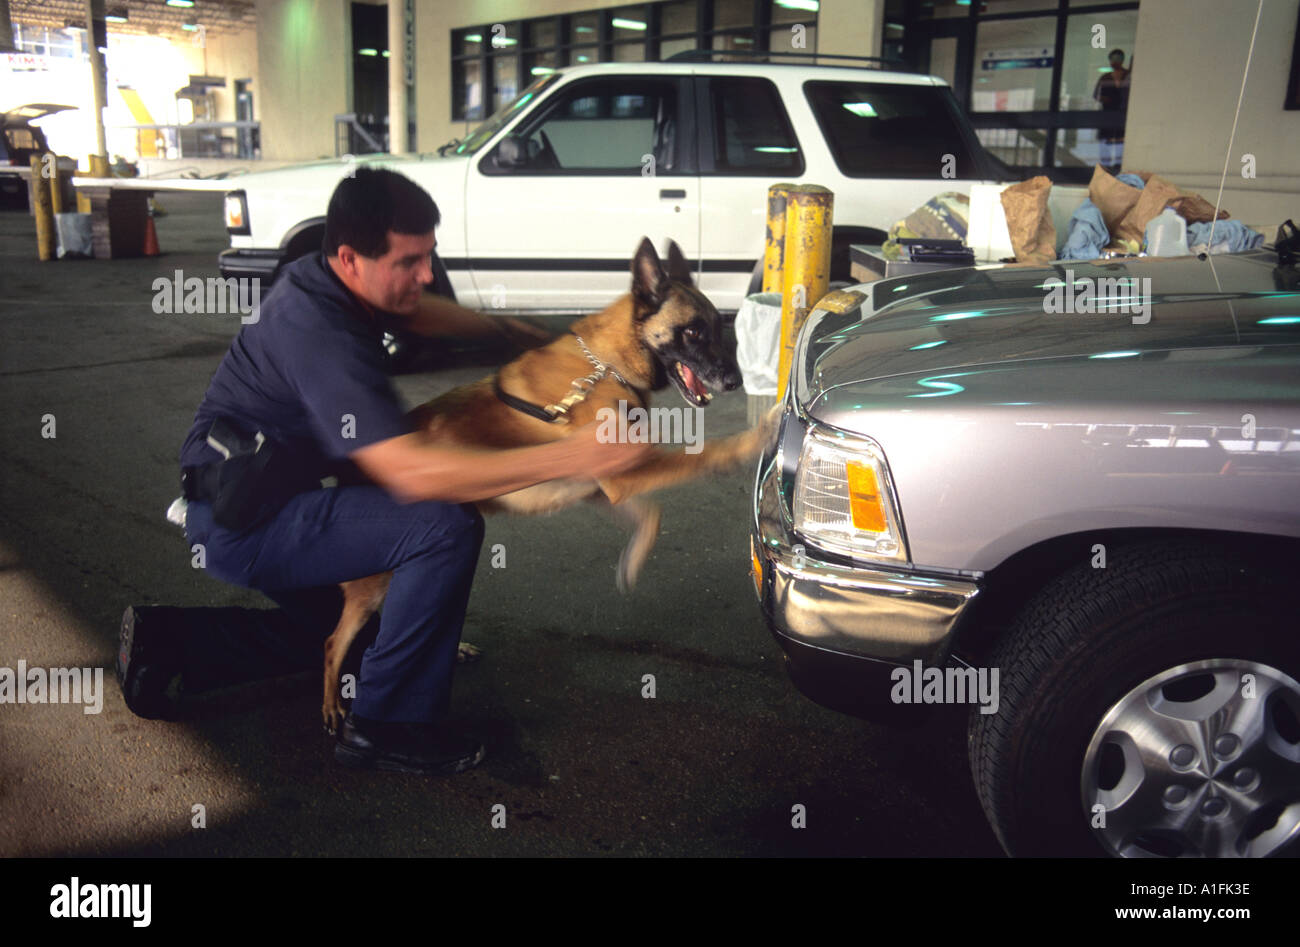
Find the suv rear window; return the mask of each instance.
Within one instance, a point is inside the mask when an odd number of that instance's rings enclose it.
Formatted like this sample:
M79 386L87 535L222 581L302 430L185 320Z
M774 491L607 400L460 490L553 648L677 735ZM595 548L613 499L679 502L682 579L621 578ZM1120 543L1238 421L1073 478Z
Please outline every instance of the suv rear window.
M769 80L755 78L718 78L710 82L714 123L714 165L719 172L734 174L802 174L804 167L798 143L791 128L778 92Z
M945 176L945 155L955 158L954 178L974 178L980 176L969 152L951 96L945 87L887 83L811 81L804 84L804 91L840 170L848 177L914 177L931 178Z

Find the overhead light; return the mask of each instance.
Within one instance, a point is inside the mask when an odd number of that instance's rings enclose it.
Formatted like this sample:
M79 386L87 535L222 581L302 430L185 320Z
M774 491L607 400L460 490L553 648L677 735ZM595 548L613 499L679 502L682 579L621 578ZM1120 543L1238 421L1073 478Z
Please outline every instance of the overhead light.
M166 0L166 5L173 7L184 8L190 8L194 6L194 0Z
M818 0L775 0L775 5L787 9L815 12L819 11L819 4Z
M463 37L465 41L475 43L479 43L483 40L481 34L467 34Z
M384 58L389 58L390 56L389 50L385 49L385 50L381 51L381 56Z
M356 51L358 55L370 57L374 57L378 55L378 51L374 48L365 47L367 48L360 48Z
M537 76L548 75L555 72L554 68L542 66L535 66L530 69L530 75Z
M575 32L582 33L589 33L594 32L594 28L585 26L575 26Z
M128 10L124 7L120 7L112 10L106 13L105 18L106 22L123 23L128 21Z
M618 17L614 17L611 22L613 27L621 29L645 31L647 28L646 23L639 21L626 19Z
M182 30L194 32L199 30L199 25L196 23L187 22L182 24Z

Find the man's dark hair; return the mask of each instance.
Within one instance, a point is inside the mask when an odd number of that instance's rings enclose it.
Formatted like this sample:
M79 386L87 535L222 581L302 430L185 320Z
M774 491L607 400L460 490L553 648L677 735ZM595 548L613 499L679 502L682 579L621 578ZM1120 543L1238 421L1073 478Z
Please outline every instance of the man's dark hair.
M1107 57L1108 59L1112 58L1117 55L1119 55L1122 61L1125 57L1124 49L1116 48L1111 50Z
M327 256L335 256L340 245L349 245L363 256L374 259L388 252L387 233L391 231L402 234L421 235L432 231L440 222L440 214L434 201L422 187L402 174L385 168L358 167L354 174L341 180L332 195L327 210L323 248Z

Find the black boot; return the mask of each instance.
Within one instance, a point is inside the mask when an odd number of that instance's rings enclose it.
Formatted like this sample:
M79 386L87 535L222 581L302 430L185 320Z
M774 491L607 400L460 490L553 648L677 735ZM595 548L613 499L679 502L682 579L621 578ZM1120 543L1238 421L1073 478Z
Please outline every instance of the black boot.
M335 759L349 767L372 767L380 770L427 774L450 774L465 771L477 765L485 757L485 749L479 741L446 724L392 723L368 720L349 712L340 730L335 749Z

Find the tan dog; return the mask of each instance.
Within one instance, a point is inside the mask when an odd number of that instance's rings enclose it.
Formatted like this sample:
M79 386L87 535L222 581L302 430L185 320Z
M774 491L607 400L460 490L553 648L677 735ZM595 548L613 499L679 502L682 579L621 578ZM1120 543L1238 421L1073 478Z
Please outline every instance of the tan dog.
M670 242L666 269L648 239L643 239L632 262L632 290L608 307L573 324L570 331L541 348L528 351L501 368L497 375L453 390L411 411L412 422L440 445L503 449L540 444L562 438L591 421L605 420L601 408L619 410L619 402L648 409L650 393L674 384L691 409L709 404L712 390L734 390L741 380L733 346L725 344L722 320L711 302L693 286L688 265L676 244ZM656 451L647 463L605 480L553 480L477 503L482 512L546 513L592 498L606 502L632 525L632 535L618 562L618 585L625 590L632 587L657 538L660 509L639 494L733 467L756 456L773 428L774 410L764 425L728 438L703 443L695 454L678 447ZM344 713L338 692L341 665L359 630L384 601L391 572L342 583L345 600L339 623L325 644L323 719L331 733L341 724ZM559 412L559 421L544 419Z

